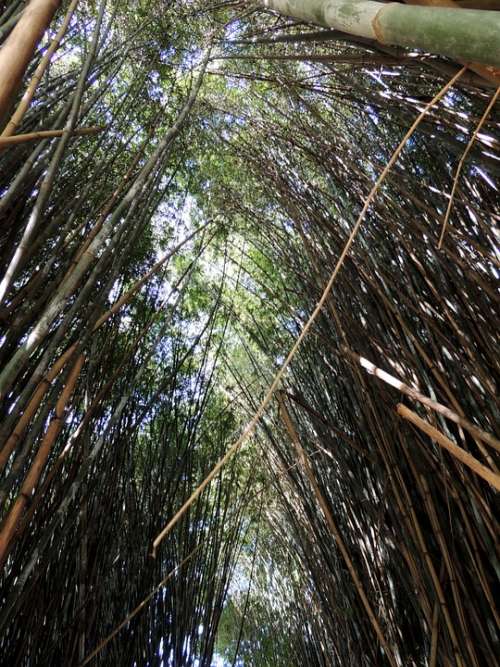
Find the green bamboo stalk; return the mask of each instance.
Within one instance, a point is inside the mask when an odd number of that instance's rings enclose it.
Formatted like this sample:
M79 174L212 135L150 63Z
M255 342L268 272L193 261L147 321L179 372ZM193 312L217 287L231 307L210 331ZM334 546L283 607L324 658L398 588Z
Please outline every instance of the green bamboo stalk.
M264 6L288 16L345 32L349 34L377 40L381 43L397 45L409 48L416 48L446 56L464 62L477 62L500 67L500 12L491 11L405 5L398 3L382 3L369 0L261 0Z

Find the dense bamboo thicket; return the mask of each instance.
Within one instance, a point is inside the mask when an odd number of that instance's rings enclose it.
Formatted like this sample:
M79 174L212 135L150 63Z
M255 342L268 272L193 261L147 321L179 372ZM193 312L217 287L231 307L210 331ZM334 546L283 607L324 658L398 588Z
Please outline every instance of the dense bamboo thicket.
M428 53L308 24L275 4L105 1L25 2L0 3L0 79L11 92L1 97L0 176L0 499L0 663L8 665L365 665L466 667L497 664L500 649L497 602L499 558L496 494L500 488L498 424L498 246L500 149L497 63L479 59L467 68L438 48ZM306 324L309 330L292 357L286 357ZM200 485L228 451L229 455L200 493ZM5 70L14 52L19 70ZM465 10L453 2L454 21ZM38 27L29 11L39 5Z

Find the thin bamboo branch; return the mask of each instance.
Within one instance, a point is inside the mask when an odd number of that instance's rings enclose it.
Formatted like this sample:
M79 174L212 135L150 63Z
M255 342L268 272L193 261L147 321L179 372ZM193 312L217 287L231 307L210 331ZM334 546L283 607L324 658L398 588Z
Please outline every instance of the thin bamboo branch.
M442 229L438 244L438 249L441 249L443 242L445 233L454 199L459 177L465 160L475 142L477 136L484 124L489 114L496 102L500 93L500 87L498 87L495 93L492 97L483 114L475 130L466 147L460 160L455 173L451 192L450 192L448 204L443 221Z

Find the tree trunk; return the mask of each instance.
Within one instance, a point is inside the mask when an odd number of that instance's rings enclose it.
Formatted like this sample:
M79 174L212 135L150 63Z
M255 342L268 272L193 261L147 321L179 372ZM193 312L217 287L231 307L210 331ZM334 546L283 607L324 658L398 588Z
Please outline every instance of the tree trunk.
M417 48L465 62L476 62L500 66L500 13L493 11L457 9L445 7L435 7L404 5L397 3L384 4L370 0L262 0L263 6L294 18L314 23L355 35L376 40L384 44L392 44L410 48Z

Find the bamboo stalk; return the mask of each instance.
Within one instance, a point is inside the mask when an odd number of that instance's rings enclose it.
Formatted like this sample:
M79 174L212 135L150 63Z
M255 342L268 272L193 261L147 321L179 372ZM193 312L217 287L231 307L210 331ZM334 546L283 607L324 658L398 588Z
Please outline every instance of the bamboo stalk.
M461 654L457 634L450 613L442 585L432 559L428 544L417 516L416 510L406 488L404 488L407 497L409 513L414 530L417 544L427 568L434 587L435 592L439 602L449 634L457 667L464 667Z
M64 19L57 33L40 62L16 110L10 119L0 136L5 137L13 135L20 123L33 98L37 87L64 35L69 25L71 19L78 4L79 0L72 0Z
M13 98L20 84L26 69L33 56L36 47L45 32L60 4L60 0L31 0L14 28L0 50L0 123L12 104Z
M383 44L392 44L410 48L417 48L447 56L463 62L476 62L500 67L500 52L498 45L500 38L500 17L499 12L456 8L402 5L395 2L383 3L366 0L260 0L266 8L275 10L287 16L321 25L355 35L376 40Z
M392 650L387 641L366 595L361 581L331 512L327 501L322 493L309 460L305 453L285 404L282 392L277 392L277 397L280 410L280 414L290 438L295 447L298 459L309 481L317 501L323 513L325 519L333 535L351 576L353 583L386 656L392 667L397 667L397 662Z
M408 461L428 514L436 540L439 545L443 559L442 564L442 570L440 578L442 581L445 571L447 571L457 616L460 623L460 636L465 642L472 666L473 665L477 666L477 660L464 614L462 600L458 590L456 568L450 555L448 547L432 497L426 477L418 472L412 459L407 449L405 449Z
M437 653L438 641L439 623L438 625L439 617L439 605L436 601L434 605L432 625L431 643L429 661L429 667L436 667L437 663Z
M11 434L0 451L0 472L3 471L8 460L17 443L22 436L41 403L41 402L51 385L53 381L61 371L73 353L76 346L72 345L60 356L37 386L28 404L24 410L22 415Z
M83 355L80 355L70 371L67 382L56 404L55 415L48 427L38 451L24 480L17 498L5 519L0 531L0 568L4 563L17 529L17 525L26 506L30 501L32 493L39 480L53 445L63 425L63 419L66 406L73 392L85 359Z
M488 66L477 63L472 63L462 62L463 65L467 65L470 70L473 71L486 80L498 86L500 83L500 69L497 67ZM459 9L464 7L454 0L405 0L406 4L423 6L440 7L457 8ZM479 9L493 9L493 7L482 7Z
M342 346L342 352L350 358L356 361L371 375L373 375L407 395L423 404L452 421L471 433L474 437L488 444L499 452L500 450L500 441L496 438L457 414L447 407L431 399L420 392L401 381L397 378L377 367L370 361L346 347Z
M43 131L38 131L26 134L10 136L0 136L0 150L9 146L16 145L32 141L39 141L50 138L54 138L63 136L65 130L47 130ZM82 136L95 135L106 129L105 127L101 126L92 126L94 127L78 128L68 132L70 136Z
M473 472L481 477L485 480L498 491L500 491L500 475L494 473L463 449L459 447L437 429L421 418L415 413L402 404L398 404L396 410L399 415L412 423L438 443L441 446L448 451L458 460L470 468Z

